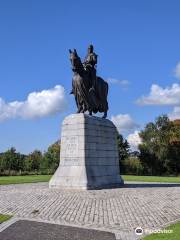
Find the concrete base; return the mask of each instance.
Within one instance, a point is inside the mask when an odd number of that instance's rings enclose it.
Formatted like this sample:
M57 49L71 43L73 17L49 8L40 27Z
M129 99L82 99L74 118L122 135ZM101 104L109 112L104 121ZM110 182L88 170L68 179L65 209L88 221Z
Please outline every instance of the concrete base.
M117 130L113 123L109 120L83 114L72 114L64 119L62 126L61 142L60 165L51 179L49 183L49 188L78 189L97 189L117 187L123 184L123 181L119 174L119 161L117 145Z

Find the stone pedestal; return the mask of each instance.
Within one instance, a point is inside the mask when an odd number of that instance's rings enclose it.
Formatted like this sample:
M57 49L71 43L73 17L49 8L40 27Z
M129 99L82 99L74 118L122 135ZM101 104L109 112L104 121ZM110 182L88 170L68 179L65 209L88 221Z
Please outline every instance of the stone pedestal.
M116 140L117 134L117 130L113 123L109 120L83 114L72 114L65 118L62 125L61 143L60 160L60 165L51 179L49 183L49 188L76 189L97 189L114 187L118 187L124 183L119 174L119 160Z

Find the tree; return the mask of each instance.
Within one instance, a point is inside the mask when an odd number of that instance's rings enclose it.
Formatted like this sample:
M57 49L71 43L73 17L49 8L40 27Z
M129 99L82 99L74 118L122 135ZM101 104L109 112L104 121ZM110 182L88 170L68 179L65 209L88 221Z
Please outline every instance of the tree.
M140 158L146 173L154 175L159 175L167 173L168 174L170 173L177 174L177 173L172 166L177 166L177 162L180 161L180 149L176 147L172 144L172 140L176 138L176 139L180 139L178 132L180 127L176 125L165 115L163 115L158 117L155 121L155 123L151 122L147 124L144 130L140 132L140 136L142 140L142 144L139 145L140 154Z
M10 175L11 170L12 171L17 171L15 172L22 171L24 168L24 155L23 155L18 152L15 151L17 150L13 147L10 148L10 149L3 153L1 153L0 160L0 169L1 173L5 172L3 173Z
M60 158L60 141L58 141L53 144L49 146L47 152L45 152L43 158L41 162L41 172L44 173L48 174L49 173L54 173L57 168L59 164Z
M139 158L139 157L130 156L124 160L125 172L126 174L141 175L143 174L143 167L141 162Z
M171 128L170 135L170 140L168 148L168 157L169 161L167 162L167 166L171 174L172 173L173 173L177 175L180 173L180 120L176 120L171 123L173 123Z
M126 139L125 140L121 134L118 134L117 139L117 143L118 147L119 157L120 169L121 173L125 173L126 172L125 169L125 161L124 163L125 159L129 156L129 151L130 147L128 141Z
M40 167L40 164L42 160L42 155L41 151L37 150L35 150L27 156L25 160L25 167L26 171L34 172L35 171L39 171Z

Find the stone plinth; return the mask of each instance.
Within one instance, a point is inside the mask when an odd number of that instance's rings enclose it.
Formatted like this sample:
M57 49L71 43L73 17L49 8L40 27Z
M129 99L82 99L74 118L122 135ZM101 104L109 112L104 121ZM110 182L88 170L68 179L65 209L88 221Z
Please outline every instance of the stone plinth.
M117 130L113 123L109 120L83 114L72 114L64 119L62 126L60 161L60 165L51 179L49 183L50 188L79 189L96 189L103 188L118 187L124 183L119 174L119 161L116 138L117 138Z

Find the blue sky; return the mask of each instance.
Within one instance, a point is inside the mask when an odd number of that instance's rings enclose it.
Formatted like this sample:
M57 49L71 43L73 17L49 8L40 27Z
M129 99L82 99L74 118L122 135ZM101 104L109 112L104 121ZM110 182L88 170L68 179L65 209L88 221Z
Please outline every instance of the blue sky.
M64 117L76 111L74 97L69 95L72 75L68 52L68 48L76 48L82 59L86 54L88 45L92 43L98 56L97 74L109 81L110 88L109 97L109 109L108 118L112 119L122 133L126 136L133 134L144 126L147 122L152 121L159 115L164 113L168 114L172 119L180 117L180 54L179 50L180 36L179 26L180 22L180 0L151 0L147 1L141 0L81 1L59 0L32 0L28 1L18 0L5 0L0 2L0 84L0 152L14 146L19 151L27 153L37 149L46 150L49 145L60 138L60 127ZM49 98L52 102L41 115L35 103L29 110L29 101L39 97L41 98L40 105ZM34 92L28 101L27 96ZM59 88L55 88L58 84Z

